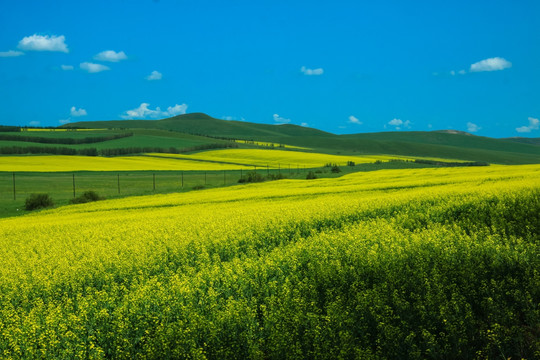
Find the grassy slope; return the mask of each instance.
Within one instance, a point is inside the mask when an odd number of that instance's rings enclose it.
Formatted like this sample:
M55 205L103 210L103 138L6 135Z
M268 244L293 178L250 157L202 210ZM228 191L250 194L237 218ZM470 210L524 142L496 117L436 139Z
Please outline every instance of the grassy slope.
M224 137L251 139L255 139L262 136L336 136L316 129L287 124L279 125L274 125L260 124L237 121L230 121L215 119L207 115L198 113L193 113L160 120L151 121L145 120L129 120L86 122L74 123L64 127L74 126L77 127L95 127L118 128L135 128L173 130L188 133Z
M174 147L179 149L206 144L227 142L223 140L170 131L153 129L133 129L128 132L133 132L133 136L125 138L96 143L75 145L36 143L19 141L0 141L0 146L18 146L25 147L29 146L50 147L65 147L77 149L93 148L100 149L104 149L134 147L156 147L165 148ZM107 136L119 133L123 133L126 131L108 130L109 131L89 132L33 132L11 133L9 134L21 134L21 136L55 137L62 138L80 138L98 136Z
M458 159L470 161L482 161L503 164L515 164L540 163L540 147L516 141L475 136L469 134L442 132L391 132L344 135L335 135L318 130L294 125L272 125L233 121L218 120L202 113L193 113L160 120L130 120L87 122L74 123L66 126L97 128L137 128L146 130L136 130L137 136L133 138L117 140L101 144L100 146L114 147L131 146L152 146L153 138L140 138L151 129L172 130L167 132L171 137L178 132L224 137L248 139L307 147L319 152L351 154L387 154L409 156L432 157ZM161 147L180 146L158 140ZM200 137L199 140L205 142L217 142L217 139ZM129 145L135 142L141 142L149 145Z

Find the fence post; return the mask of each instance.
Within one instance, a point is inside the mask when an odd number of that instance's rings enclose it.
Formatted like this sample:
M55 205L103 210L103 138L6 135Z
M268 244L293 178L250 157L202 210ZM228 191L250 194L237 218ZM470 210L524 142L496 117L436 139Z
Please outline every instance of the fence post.
M13 172L13 199L16 200L16 189L15 176L15 172Z
M76 195L75 179L75 175L73 172L72 176L73 184L73 196L75 199Z

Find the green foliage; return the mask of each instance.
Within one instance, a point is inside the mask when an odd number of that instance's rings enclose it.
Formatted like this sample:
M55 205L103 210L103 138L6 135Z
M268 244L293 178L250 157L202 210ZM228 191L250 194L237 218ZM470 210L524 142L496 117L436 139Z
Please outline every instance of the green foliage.
M351 167L355 166L355 162L353 161L347 161L347 166L351 166Z
M334 173L340 173L341 171L341 170L337 164L334 164L331 169L331 172Z
M191 189L196 190L200 190L205 188L205 186L203 185L196 185Z
M34 193L29 196L25 201L25 210L30 211L44 208L51 207L55 204L54 203L52 199L48 194L40 193Z
M277 180L286 179L287 177L286 175L280 172L278 173L271 173L265 176L267 177L264 177L268 180Z
M97 201L105 199L104 198L100 196L94 191L85 191L83 194L78 197L74 198L70 200L70 204L78 204L92 202Z
M312 171L309 171L307 175L306 174L306 179L310 180L311 179L317 179L317 175Z
M240 183L252 183L261 182L265 181L265 178L259 173L252 171L254 172L249 172L242 176L238 181Z

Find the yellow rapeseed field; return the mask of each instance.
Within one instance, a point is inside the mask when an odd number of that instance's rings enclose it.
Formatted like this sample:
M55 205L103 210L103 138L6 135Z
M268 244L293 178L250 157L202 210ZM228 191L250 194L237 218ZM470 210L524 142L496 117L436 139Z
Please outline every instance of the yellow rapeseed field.
M540 350L533 334L538 323L539 252L538 248L540 165L381 170L350 174L336 179L286 180L177 194L134 197L57 208L0 222L0 358L198 358L390 358L394 357L419 358L434 354L460 358L497 356L501 353L530 357Z
M378 160L383 161L387 161L391 159L411 159L403 156L369 155L363 156L336 155L296 151L261 149L225 149L221 150L213 150L200 152L189 155L163 154L151 154L154 156L160 156L172 158L176 157L197 160L202 160L231 163L239 163L253 166L277 168L287 168L289 165L294 168L298 166L315 167L322 167L328 164L336 164L340 166L346 166L348 161L352 161L358 164L365 163L372 163Z
M214 162L206 162L181 158L176 159L163 157L159 158L155 157L139 156L109 157L76 156L66 155L44 155L42 156L6 156L0 157L0 171L15 172L23 172L27 171L38 172L61 172L84 171L134 171L157 170L235 170L246 167L233 164L225 164Z

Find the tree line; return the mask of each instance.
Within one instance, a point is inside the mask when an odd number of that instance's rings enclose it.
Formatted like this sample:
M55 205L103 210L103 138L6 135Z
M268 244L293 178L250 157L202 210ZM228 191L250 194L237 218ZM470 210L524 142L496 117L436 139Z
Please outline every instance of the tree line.
M62 147L18 146L6 146L0 147L0 154L5 155L45 154L52 155L71 155L94 156L116 156L129 155L152 152L157 153L171 153L176 154L210 149L227 148L237 148L239 145L232 143L228 144L218 143L213 143L211 144L203 144L180 149L172 147L167 148L155 147L132 147L105 149L88 148L82 149L75 149L66 147Z
M124 138L133 136L133 133L123 133L121 134L117 134L106 136L99 136L80 138L55 138L47 137L25 136L2 134L0 134L0 140L9 141L34 142L32 143L64 144L69 145L85 144L102 142Z

